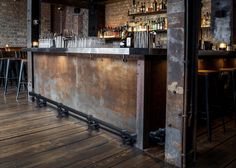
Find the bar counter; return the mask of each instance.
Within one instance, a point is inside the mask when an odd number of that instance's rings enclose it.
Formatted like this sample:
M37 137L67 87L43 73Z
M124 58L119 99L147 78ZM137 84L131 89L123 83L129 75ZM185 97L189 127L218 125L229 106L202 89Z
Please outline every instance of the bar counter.
M201 70L219 70L223 68L236 68L236 51L222 51L204 50L200 50L198 53L198 69Z
M144 49L122 48L77 48L73 49L57 48L50 48L46 49L36 48L26 50L32 53L32 65L28 65L32 71L32 91L45 97L63 104L86 114L92 115L99 119L112 124L117 127L133 132L137 134L137 142L136 146L142 149L147 145L149 132L165 126L166 94L166 76L167 72L166 53L166 49Z
M221 51L205 50L199 50L198 53L198 58L236 58L236 51Z

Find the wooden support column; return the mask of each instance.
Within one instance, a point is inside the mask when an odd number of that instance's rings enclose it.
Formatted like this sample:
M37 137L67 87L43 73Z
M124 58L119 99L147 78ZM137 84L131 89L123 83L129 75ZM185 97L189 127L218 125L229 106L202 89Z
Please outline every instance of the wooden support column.
M184 101L185 95L184 97L185 90L184 92L185 74L185 0L168 0L168 34L167 63L168 70L167 75L167 95L166 118L166 131L165 154L165 160L169 163L178 167L182 167L182 153L183 155L182 149L183 137L182 139L183 131L183 123L184 105Z
M32 46L32 42L34 41L38 41L40 32L40 18L41 0L27 0L27 48L31 48ZM34 79L33 74L34 70L33 63L33 57L32 52L28 52L28 91L33 91L34 87Z

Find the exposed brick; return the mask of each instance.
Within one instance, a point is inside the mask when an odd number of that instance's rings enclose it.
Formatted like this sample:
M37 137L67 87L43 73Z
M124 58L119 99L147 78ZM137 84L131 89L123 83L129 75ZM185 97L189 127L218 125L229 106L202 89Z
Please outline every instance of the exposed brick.
M24 47L26 46L27 36L27 0L16 1L2 0L1 0L0 5L0 47L5 47L6 44L13 47ZM42 32L46 32L50 31L50 5L48 4L44 4L43 2L41 11L42 13L42 18L43 18L41 22L42 24L41 28Z
M106 26L116 27L122 25L126 24L129 19L128 12L130 4L130 1L128 0L123 0L123 1L111 3L107 4L105 9L106 15L105 21Z

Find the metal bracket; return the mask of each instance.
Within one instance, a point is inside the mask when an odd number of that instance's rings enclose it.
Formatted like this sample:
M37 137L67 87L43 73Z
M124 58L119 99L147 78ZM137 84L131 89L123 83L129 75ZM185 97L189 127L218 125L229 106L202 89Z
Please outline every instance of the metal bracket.
M161 145L164 145L165 143L165 128L159 128L159 129L155 131L151 131L149 134L149 137L153 143Z
M129 145L133 146L136 142L137 135L135 134L131 134L126 130L122 130L121 137L124 145Z
M57 105L57 111L58 113L57 118L62 118L70 116L69 115L69 111L68 110L63 108L63 103L62 105L61 103Z
M88 129L91 130L97 130L97 132L100 128L100 126L98 122L94 120L93 116L91 115L89 115L87 119L88 121Z
M47 102L46 101L39 98L40 94L37 98L36 96L36 103L38 108L46 107L47 106Z

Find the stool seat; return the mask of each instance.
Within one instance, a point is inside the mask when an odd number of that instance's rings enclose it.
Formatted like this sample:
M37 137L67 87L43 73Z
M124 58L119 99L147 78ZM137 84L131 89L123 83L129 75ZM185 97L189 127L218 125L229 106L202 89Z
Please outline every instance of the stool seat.
M236 69L236 68L221 68L218 70L223 71L235 71Z
M198 70L198 75L204 75L215 74L219 72L218 70Z

